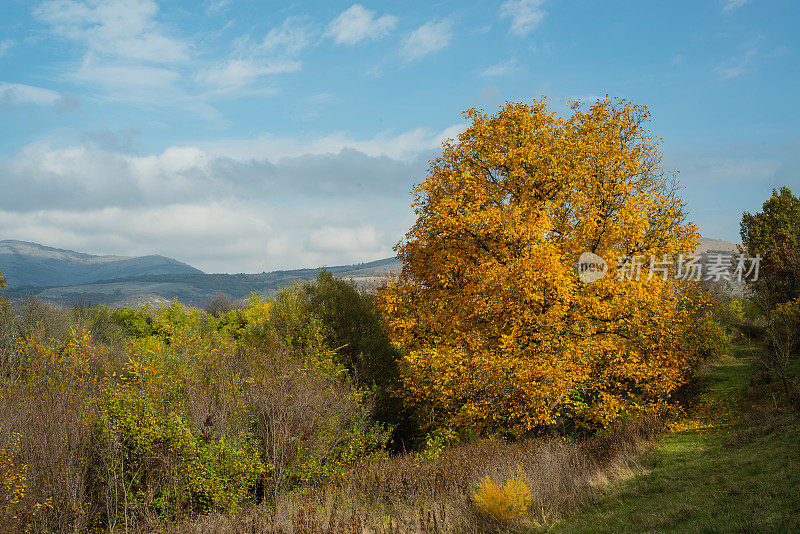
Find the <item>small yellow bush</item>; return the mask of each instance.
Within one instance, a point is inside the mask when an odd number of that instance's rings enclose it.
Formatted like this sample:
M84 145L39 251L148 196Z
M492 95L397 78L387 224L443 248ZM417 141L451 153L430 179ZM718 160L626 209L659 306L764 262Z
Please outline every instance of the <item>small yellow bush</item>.
M473 499L479 511L496 521L505 522L521 517L526 513L532 499L531 491L523 480L524 474L521 468L517 469L506 481L504 487L500 487L490 476L486 476L479 484Z

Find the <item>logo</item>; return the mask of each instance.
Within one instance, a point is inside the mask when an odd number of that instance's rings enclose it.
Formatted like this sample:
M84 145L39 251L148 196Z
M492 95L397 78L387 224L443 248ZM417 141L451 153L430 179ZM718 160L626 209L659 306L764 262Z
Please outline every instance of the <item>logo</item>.
M602 257L590 252L583 252L579 258L577 265L579 279L586 284L602 279L606 274L608 270L608 264Z

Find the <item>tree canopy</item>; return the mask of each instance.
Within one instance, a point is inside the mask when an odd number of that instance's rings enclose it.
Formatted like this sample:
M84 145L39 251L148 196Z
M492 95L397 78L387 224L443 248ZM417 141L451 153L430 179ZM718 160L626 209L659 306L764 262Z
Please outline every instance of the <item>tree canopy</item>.
M763 211L755 214L745 212L742 217L740 231L743 246L751 256L760 255L762 259L760 266L758 279L751 282L751 286L755 291L762 305L768 310L778 304L800 297L800 197L793 195L789 188L783 187L779 190L773 190L771 197L763 205Z
M604 99L588 107L574 102L568 118L557 117L541 99L530 104L506 103L493 117L473 108L464 114L472 123L457 139L444 142L442 155L431 162L427 177L413 192L417 221L396 249L404 265L400 278L379 290L379 301L394 341L406 351L401 366L408 401L419 408L428 426L524 433L567 419L601 426L630 411L656 409L681 382L697 351L687 337L697 311L688 293L675 281L649 276L646 264L639 280L616 279L618 257L636 255L662 257L693 251L698 234L693 223L688 223L672 177L661 170L656 141L646 129L648 109L620 100ZM596 253L611 266L606 277L590 284L582 284L574 266L582 252Z

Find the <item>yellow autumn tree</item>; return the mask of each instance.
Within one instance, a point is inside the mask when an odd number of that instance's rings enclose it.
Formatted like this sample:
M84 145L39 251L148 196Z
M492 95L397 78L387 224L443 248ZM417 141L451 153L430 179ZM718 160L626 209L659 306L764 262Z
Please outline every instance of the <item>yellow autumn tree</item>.
M548 110L544 99L528 104L507 102L493 117L474 109L464 112L471 124L457 139L444 142L442 155L431 162L426 180L414 189L416 223L396 249L404 267L397 280L379 289L379 302L394 342L405 349L401 368L406 399L420 410L426 426L521 434L550 425L565 417L592 425L607 425L626 412L654 409L671 396L697 355L688 339L697 310L690 293L672 277L650 276L646 259L639 280L618 277L620 256L668 258L693 250L698 236L694 223L688 223L673 179L661 170L656 141L644 127L650 115L645 107L607 98L587 107L576 101L565 119ZM582 252L596 253L610 265L608 274L589 285L580 282L575 266Z

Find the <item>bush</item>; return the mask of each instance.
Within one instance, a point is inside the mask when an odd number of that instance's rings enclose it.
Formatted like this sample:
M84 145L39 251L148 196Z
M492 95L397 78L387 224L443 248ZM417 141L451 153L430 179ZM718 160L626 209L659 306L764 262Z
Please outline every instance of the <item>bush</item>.
M270 471L272 466L265 466L261 461L258 441L240 434L231 438L221 438L216 441L199 441L194 455L183 475L192 494L193 507L202 512L214 511L224 513L235 512L244 501L252 497L252 489L259 476Z
M504 486L500 487L490 476L486 476L479 484L473 499L478 509L484 514L497 521L505 523L521 517L526 514L532 498L531 492L524 480L524 474L519 467L506 481Z
M274 467L270 478L262 481L264 496L274 504L283 492L303 483L312 482L341 475L347 466L359 460L383 456L390 434L382 425L373 423L370 417L369 402L364 393L354 388L345 371L330 360L331 353L300 355L278 345L274 346L248 346L244 358L250 367L248 373L252 379L247 395L256 436L262 441L264 453L263 461Z
M176 512L181 504L188 500L188 495L175 495L171 484L194 451L194 438L186 422L174 413L163 413L158 410L146 393L132 388L122 388L115 391L110 391L98 404L94 434L103 469L100 481L105 493L110 495L108 524L112 525L117 521L127 521L129 517L141 519L154 504L161 513Z
M724 325L709 313L698 318L695 323L690 327L687 340L693 351L702 359L706 360L718 358L726 351L730 344L731 340L730 335Z
M358 290L354 283L335 278L327 271L322 269L314 284L306 284L305 290L309 298L310 311L322 320L324 339L328 347L336 348L336 360L347 368L359 385L368 387L374 385L385 388L395 384L398 376L397 367L399 353L392 345L381 323L379 312L371 296Z
M786 395L789 396L789 382L791 370L800 346L800 298L779 305L770 313L767 329L767 333L770 344L770 348L766 351L763 361L770 369L778 375L782 382Z
M12 530L18 528L20 521L20 507L25 494L25 473L28 466L17 464L16 457L19 447L19 436L14 436L10 442L0 446L0 527L6 530Z
M104 467L106 492L116 496L114 508L117 518L142 515L151 507L164 516L173 517L182 513L233 512L248 497L256 480L266 469L261 460L257 441L240 433L215 440L192 431L186 419L174 411L164 412L156 407L149 397L140 390L123 388L107 394L106 398L98 403L98 420L95 427L95 434Z
M200 329L201 323L200 311L194 308L185 307L175 299L170 304L157 310L152 320L152 326L156 334L160 336L169 344L172 340L173 335L179 331L191 331Z
M206 302L203 307L206 313L214 317L219 317L227 314L238 307L236 302L229 296L223 293L217 293L214 297Z
M253 295L244 306L215 317L176 302L155 311L147 307L114 310L83 307L62 310L31 299L14 308L0 302L0 330L2 355L0 414L3 425L0 446L17 435L18 447L2 449L2 470L11 503L22 527L29 525L36 531L114 530L124 525L138 529L208 513L230 514L249 501L278 502L286 492L304 484L339 478L354 462L385 457L391 429L372 420L373 393L357 386L325 341L323 321L312 310L307 291L300 285L286 288L270 301ZM29 489L23 495L18 489L22 474ZM40 503L53 503L39 515Z
M138 308L119 308L111 312L111 320L121 328L126 336L136 338L142 338L150 336L156 332L153 326L152 312L148 306L143 306Z
M319 318L324 345L335 350L335 361L346 368L358 387L369 389L373 400L373 418L394 427L393 435L394 449L398 451L413 447L419 441L420 435L413 413L405 406L399 393L401 386L399 367L400 353L391 343L373 296L357 288L353 282L335 278L331 273L322 268L315 282L304 285L310 313Z

